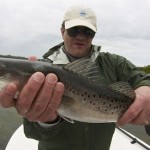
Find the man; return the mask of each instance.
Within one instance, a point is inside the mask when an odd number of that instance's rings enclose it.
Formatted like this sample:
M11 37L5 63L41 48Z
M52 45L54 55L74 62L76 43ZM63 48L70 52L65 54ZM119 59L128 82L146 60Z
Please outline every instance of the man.
M115 128L115 123L100 123L102 124L85 123L76 121L72 124L64 120L58 115L56 111L59 106L65 88L62 82L58 82L57 76L51 72L45 77L41 72L37 72L32 75L28 82L19 94L17 100L13 99L17 90L17 85L10 83L3 92L0 93L0 102L3 107L9 107L13 106L17 108L18 113L24 117L24 125L25 133L27 137L35 139L39 141L39 150L108 150L110 145L112 136ZM130 123L140 125L148 125L150 121L150 77L137 69L134 65L123 57L113 54L100 52L100 46L92 45L92 41L97 30L96 25L96 17L94 12L89 8L80 4L79 6L74 6L67 10L64 16L61 31L64 42L50 49L44 56L44 58L55 64L65 64L81 58L90 58L98 64L103 74L106 81L110 84L119 81L128 81L135 90L136 96L135 101L125 113L117 122L118 125L124 125ZM35 60L35 58L33 57L29 59Z

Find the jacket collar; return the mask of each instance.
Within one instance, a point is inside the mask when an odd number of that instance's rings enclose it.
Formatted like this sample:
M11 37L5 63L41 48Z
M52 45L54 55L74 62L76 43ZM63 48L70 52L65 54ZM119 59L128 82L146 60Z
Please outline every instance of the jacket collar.
M49 59L54 63L52 64L66 64L70 62L67 56L64 52L63 49L63 45L61 45L59 49L58 47L58 50L55 50L52 54L47 57ZM100 52L101 46L92 45L93 51L92 56L91 54L91 58L94 62L95 61Z

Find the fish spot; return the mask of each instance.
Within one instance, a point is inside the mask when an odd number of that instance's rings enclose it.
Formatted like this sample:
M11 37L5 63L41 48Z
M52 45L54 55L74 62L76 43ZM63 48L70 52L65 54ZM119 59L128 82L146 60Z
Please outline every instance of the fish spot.
M107 104L105 103L107 102L103 102L103 105Z
M123 109L120 113L117 113L120 115L124 113Z
M99 94L99 98L102 98L101 94L100 96Z
M123 100L120 102L124 103L126 101Z
M92 104L95 105L95 103Z
M118 106L114 106L114 109L118 109Z
M125 104L123 107L124 108L126 108Z

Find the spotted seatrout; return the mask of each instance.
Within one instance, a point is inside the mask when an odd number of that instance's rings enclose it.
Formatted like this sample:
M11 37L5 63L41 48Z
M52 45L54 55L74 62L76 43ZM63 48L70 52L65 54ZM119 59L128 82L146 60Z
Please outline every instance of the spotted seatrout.
M96 64L89 59L81 59L65 65L55 65L48 62L38 61L32 61L16 59L0 58L0 90L6 86L10 82L16 82L19 86L19 92L28 80L32 74L38 71L43 72L45 75L49 73L55 73L58 77L59 81L63 82L65 86L65 92L63 98L62 96L62 101L57 111L61 116L75 120L83 122L95 123L112 122L116 122L120 116L124 113L133 102L135 98L135 94L128 82L119 81L110 85L104 84L100 70Z

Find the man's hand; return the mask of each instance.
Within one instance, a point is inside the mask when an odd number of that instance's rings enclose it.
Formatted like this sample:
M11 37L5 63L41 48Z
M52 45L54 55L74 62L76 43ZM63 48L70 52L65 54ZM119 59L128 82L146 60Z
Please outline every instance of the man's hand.
M29 120L34 122L38 121L43 122L50 122L56 119L57 117L57 113L56 111L61 101L61 98L64 92L64 87L63 83L59 82L58 83L58 79L56 75L52 73L50 73L46 76L44 76L44 74L40 72L35 72L30 78L27 83L19 94L16 100L14 98L17 91L17 87L18 86L13 83L8 84L6 88L2 91L0 93L0 105L6 108L13 107L15 107L20 115L28 119ZM37 60L33 57L31 57L30 60Z
M132 104L122 117L118 120L117 124L121 126L129 123L139 125L146 125L150 124L150 87L146 86L142 86L140 87L135 90L136 96L134 103Z

